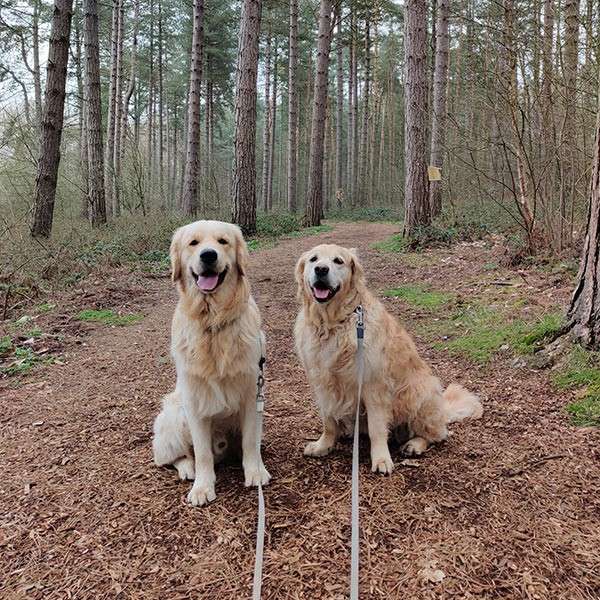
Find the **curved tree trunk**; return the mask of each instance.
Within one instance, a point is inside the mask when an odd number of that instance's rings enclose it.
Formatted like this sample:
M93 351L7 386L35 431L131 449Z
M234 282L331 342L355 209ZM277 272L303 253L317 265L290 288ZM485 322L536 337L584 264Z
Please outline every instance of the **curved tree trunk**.
M320 4L316 75L314 87L314 99L312 121L310 153L310 163L307 200L306 205L306 225L311 226L320 224L323 207L323 169L325 124L327 108L328 76L329 58L332 32L331 23L332 2L328 0L321 0Z
M91 224L95 226L106 222L106 212L104 182L102 128L101 91L100 76L98 0L84 0L84 35L86 66L85 94L87 105L86 124L87 128L88 206L88 216Z
M242 7L236 76L234 149L233 182L233 197L232 218L242 229L246 235L256 232L256 166L255 162L257 77L261 0L242 0Z
M203 0L194 0L192 54L191 62L190 83L188 92L187 141L187 147L182 199L182 209L185 215L192 216L196 214L197 209L200 166L200 124L201 110L200 105L203 55L203 37L204 5Z
M443 165L446 130L447 110L448 61L449 53L449 29L448 25L450 0L438 0L437 13L435 62L433 88L433 118L431 140L431 151L430 164L442 170ZM431 181L430 186L430 198L431 212L433 217L440 215L442 208L442 186L441 181Z
M427 34L426 3L421 0L407 0L405 12L405 159L405 212L404 235L409 237L417 227L430 224L431 216L429 203L426 159L427 101L428 88L427 73Z
M51 233L60 155L60 147L63 127L65 94L72 13L73 0L55 0L50 35L45 98L42 121L40 157L38 164L34 204L34 212L31 230L31 236L49 237Z

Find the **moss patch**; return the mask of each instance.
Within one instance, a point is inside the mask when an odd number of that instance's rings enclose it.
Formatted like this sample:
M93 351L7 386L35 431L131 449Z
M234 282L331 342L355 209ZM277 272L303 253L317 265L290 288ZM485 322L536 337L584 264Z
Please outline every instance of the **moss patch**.
M321 224L321 225L309 227L304 228L297 231L290 232L286 237L291 238L298 238L310 236L317 235L321 233L328 232L333 230L333 226L328 224Z
M435 310L448 303L453 299L452 295L432 290L428 290L422 286L414 285L404 285L399 287L384 291L384 296L399 298L408 304L430 310Z
M587 351L579 346L575 346L570 353L562 370L554 376L554 383L561 389L577 390L578 399L567 405L566 410L570 415L573 424L580 426L600 426L600 353Z
M408 249L408 244L406 240L402 234L395 234L381 241L372 244L373 248L380 251L390 253L405 253Z
M90 322L97 322L113 326L125 326L137 323L143 319L143 315L139 314L118 315L109 309L96 310L88 309L80 312L77 317L80 320Z
M482 307L472 307L460 312L452 318L452 326L456 330L449 341L437 343L437 347L446 349L452 353L465 355L472 360L481 364L488 362L492 356L506 346L514 352L520 354L531 354L541 347L542 343L560 330L562 323L562 316L557 314L547 314L540 317L535 322L526 322L521 320L507 321L507 316L499 311Z

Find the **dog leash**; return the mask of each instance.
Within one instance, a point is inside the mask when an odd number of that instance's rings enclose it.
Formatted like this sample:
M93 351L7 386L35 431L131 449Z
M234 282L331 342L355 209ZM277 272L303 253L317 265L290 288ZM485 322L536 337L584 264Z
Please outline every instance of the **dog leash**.
M256 537L255 559L253 585L253 600L260 600L261 596L262 582L263 557L265 528L265 505L262 484L259 479L258 488L258 511ZM265 359L262 355L259 362L259 373L257 381L256 412L256 437L257 453L260 458L261 455L261 446L265 398L264 393L264 367Z
M352 459L352 484L351 517L351 562L350 585L350 600L358 600L359 596L359 483L359 452L360 408L364 371L364 312L361 304L356 308L357 320L356 332L357 336L357 350L356 354L357 372L357 385L358 389L354 427Z

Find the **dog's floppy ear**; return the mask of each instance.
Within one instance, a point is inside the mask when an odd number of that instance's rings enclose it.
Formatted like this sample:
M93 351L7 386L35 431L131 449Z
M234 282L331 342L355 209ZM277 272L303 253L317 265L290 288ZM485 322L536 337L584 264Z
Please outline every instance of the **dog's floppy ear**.
M170 255L172 275L172 280L174 283L180 281L183 275L180 244L182 235L182 228L179 228L174 232L170 247Z
M299 287L303 287L304 274L304 270L307 256L307 253L303 253L300 257L295 267L295 279Z
M249 255L247 245L240 228L235 225L236 253L236 263L238 270L240 276L245 276Z
M353 282L363 282L364 278L364 270L358 256L358 252L356 248L349 249L351 270L352 270Z

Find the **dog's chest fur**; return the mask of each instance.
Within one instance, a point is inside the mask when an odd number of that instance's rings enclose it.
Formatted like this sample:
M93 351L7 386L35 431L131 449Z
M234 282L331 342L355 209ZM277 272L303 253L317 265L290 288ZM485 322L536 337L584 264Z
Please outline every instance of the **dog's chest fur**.
M352 413L356 402L357 386L357 368L356 357L357 347L355 322L351 321L342 324L325 336L313 327L299 327L296 331L301 332L297 339L298 350L308 375L313 390L319 390L316 400L323 412L337 419L341 419Z
M172 342L172 353L177 363L185 369L187 375L211 382L230 379L235 380L244 375L254 375L257 371L260 354L260 330L256 327L252 327L252 319L246 314L222 327L204 328L202 322L185 319L185 327L176 327L175 322L180 316L175 313Z

